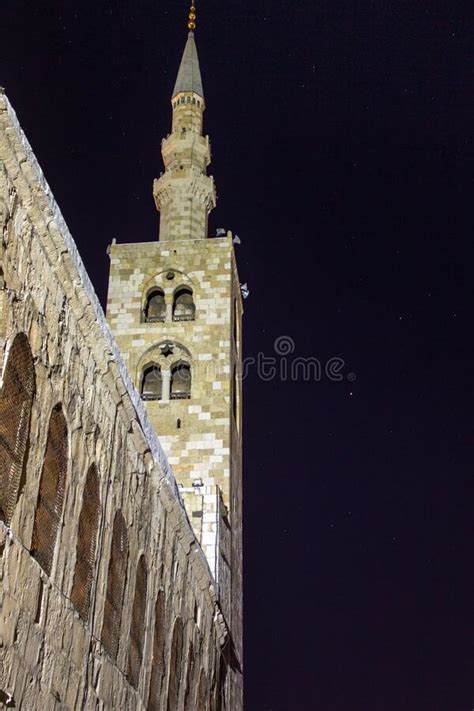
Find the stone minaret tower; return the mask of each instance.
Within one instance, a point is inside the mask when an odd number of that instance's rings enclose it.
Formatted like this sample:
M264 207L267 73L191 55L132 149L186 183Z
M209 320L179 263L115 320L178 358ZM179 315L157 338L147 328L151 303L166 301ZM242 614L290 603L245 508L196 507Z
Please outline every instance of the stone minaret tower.
M161 143L165 170L154 183L153 193L160 216L159 242L112 244L109 251L111 263L107 309L108 320L135 384L147 406L149 414L172 466L192 526L206 556L217 585L223 613L230 628L234 648L225 650L229 667L225 695L227 711L238 711L242 707L240 666L242 649L242 504L241 407L241 330L242 302L231 234L208 238L208 217L216 202L214 179L206 174L210 159L210 138L203 135L204 95L194 33L194 11L191 7L190 30L172 96L172 131Z

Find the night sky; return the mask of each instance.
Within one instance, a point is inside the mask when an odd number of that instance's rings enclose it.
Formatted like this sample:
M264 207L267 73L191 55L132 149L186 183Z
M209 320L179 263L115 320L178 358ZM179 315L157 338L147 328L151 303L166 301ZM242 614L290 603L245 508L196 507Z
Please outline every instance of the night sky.
M212 166L219 198L209 226L235 230L243 242L237 248L241 281L249 283L244 325L245 357L274 356L276 338L291 338L295 349L286 359L314 357L323 365L320 381L280 377L264 380L253 366L244 384L245 598L245 711L470 711L474 705L474 645L472 352L472 203L467 173L471 162L472 24L464 2L407 2L403 0L198 1L197 40L207 104L205 128L213 143ZM160 145L171 126L170 97L186 37L187 2L131 0L70 2L4 0L0 24L0 77L61 208L101 300L105 304L108 274L107 244L157 239L158 219L152 196L152 181L162 170ZM342 380L336 383L323 373L330 358L343 358Z

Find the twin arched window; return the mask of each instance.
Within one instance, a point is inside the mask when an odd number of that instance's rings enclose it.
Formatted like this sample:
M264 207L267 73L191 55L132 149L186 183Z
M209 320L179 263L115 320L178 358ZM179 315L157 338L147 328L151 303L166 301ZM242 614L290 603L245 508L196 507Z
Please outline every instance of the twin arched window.
M172 305L170 303L170 311L169 318L176 322L189 321L195 320L195 306L193 296L193 290L188 286L181 286L176 289L173 295ZM157 287L152 289L148 292L143 311L143 320L148 323L165 322L167 319L167 308L166 297L163 289Z
M188 399L191 397L192 375L190 365L186 362L181 360L172 365L171 370L162 372L160 365L153 363L146 366L143 371L141 382L141 396L143 400L175 400Z

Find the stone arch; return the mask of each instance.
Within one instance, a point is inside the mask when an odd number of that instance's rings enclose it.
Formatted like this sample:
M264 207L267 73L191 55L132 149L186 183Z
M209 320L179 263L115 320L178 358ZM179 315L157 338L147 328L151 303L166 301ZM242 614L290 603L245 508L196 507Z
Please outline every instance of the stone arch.
M142 303L146 304L147 295L155 288L161 289L165 296L166 303L170 308L170 316L174 292L178 286L188 286L194 293L196 286L195 278L178 267L171 266L146 279L142 283L141 287L142 297Z
M125 521L120 510L115 513L107 579L107 586L104 613L101 636L101 640L104 647L114 661L117 659L120 637L123 600L126 582L128 553L128 539Z
M161 711L160 698L164 667L164 658L165 626L165 598L163 590L158 591L155 607L155 617L152 656L151 676L148 703L148 711Z
M27 456L32 405L35 392L35 374L33 360L28 340L24 332L15 336L9 352L4 373L2 388L0 394L0 517L8 526L13 515L19 494L21 481L24 474Z
M174 624L170 654L167 706L167 711L175 711L178 707L179 694L181 685L183 647L184 628L181 618L177 617Z
M62 516L66 477L69 457L68 430L61 404L57 404L53 409L50 417L47 438L34 521L31 549L32 554L47 574L51 574L52 565L56 541Z
M76 548L76 559L73 583L71 594L71 599L83 621L87 623L89 612L91 591L95 568L97 536L99 525L101 509L99 491L99 481L96 467L93 463L88 471L83 493L82 507L79 521Z
M165 338L155 343L144 352L139 359L137 365L137 381L140 382L140 377L143 370L148 364L154 363L160 366L162 370L170 370L172 364L177 360L182 359L193 365L193 358L189 349L180 341L170 338Z
M146 603L147 589L147 583L148 573L144 555L141 555L138 563L135 588L130 635L129 664L129 671L128 671L130 682L136 690L139 684L141 665L142 665L145 636Z
M193 365L193 359L188 348L178 341L168 338L154 344L143 353L137 363L136 380L140 392L144 400L161 400L166 403L170 400L171 382L172 375L171 370L176 364L181 362L187 365L191 373ZM149 396L144 388L144 380L146 373L148 367L154 367L158 369L161 375L161 398L150 389ZM155 389L159 391L158 382ZM151 379L154 374L150 374Z

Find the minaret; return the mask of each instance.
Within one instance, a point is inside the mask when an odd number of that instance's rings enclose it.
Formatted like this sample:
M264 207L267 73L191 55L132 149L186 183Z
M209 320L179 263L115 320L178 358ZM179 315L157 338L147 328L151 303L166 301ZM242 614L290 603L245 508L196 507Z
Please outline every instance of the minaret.
M109 249L111 263L107 309L107 317L135 385L146 403L148 412L173 469L192 526L214 576L222 610L232 636L232 648L225 651L229 669L223 692L225 711L239 711L242 707L242 682L240 670L242 657L242 492L241 397L241 330L242 302L231 233L209 239L208 216L216 201L213 179L205 173L210 161L210 141L203 133L204 94L195 40L195 6L190 11L189 32L172 96L172 131L161 143L165 171L154 183L154 197L160 216L159 242L112 244Z
M203 116L205 108L204 94L194 34L191 30L185 47L172 97L172 132L162 143L162 154L165 167L165 171L154 184L154 194L156 205L161 214L160 223L160 240L165 241L197 239L207 238L208 215L215 206L216 197L213 179L205 174L211 159L209 138L203 136Z

